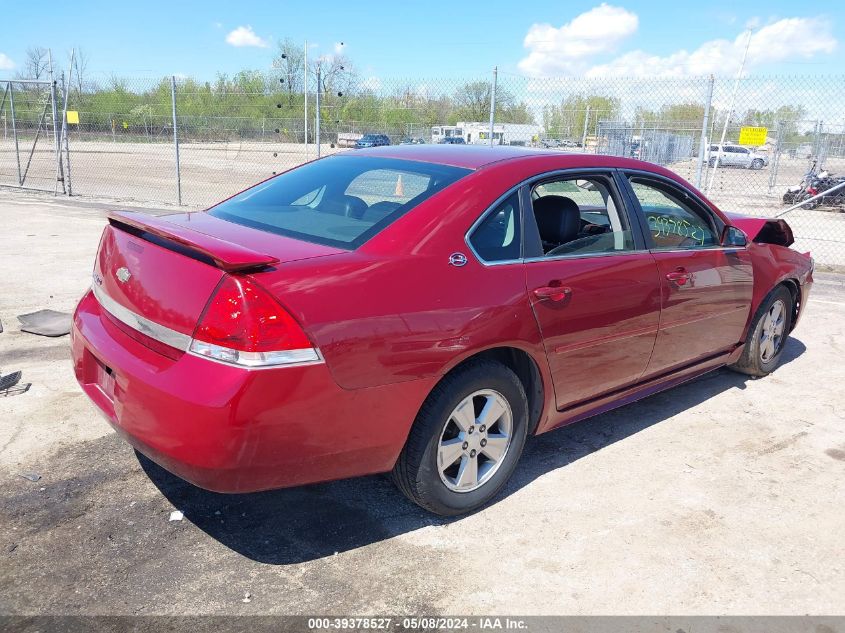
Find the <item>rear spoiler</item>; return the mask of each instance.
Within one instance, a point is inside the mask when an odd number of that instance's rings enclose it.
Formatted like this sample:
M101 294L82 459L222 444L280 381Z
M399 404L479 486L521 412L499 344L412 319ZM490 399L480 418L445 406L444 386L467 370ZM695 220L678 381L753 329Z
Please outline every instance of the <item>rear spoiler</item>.
M110 212L107 217L110 224L115 227L139 236L143 238L145 233L176 244L212 262L217 267L228 272L235 272L264 267L278 263L279 259L273 256L261 253L240 245L189 229L156 217L140 213L126 212Z

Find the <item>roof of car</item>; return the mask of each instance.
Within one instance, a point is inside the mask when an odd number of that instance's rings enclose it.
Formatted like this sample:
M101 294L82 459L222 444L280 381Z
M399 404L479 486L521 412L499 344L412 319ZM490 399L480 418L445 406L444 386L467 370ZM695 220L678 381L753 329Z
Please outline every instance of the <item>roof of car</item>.
M393 158L435 163L473 169L477 169L494 162L528 156L545 155L561 155L561 152L552 152L522 147L455 144L447 144L400 145L386 146L356 150L355 155L377 156L387 158Z
M555 158L555 168L599 167L644 169L661 173L665 171L659 166L633 159L609 155L578 152L565 152L553 149L539 149L514 146L494 146L463 144L429 144L425 145L396 145L358 149L352 153L343 155L370 156L420 161L465 168L474 170L495 163L531 158L543 159Z

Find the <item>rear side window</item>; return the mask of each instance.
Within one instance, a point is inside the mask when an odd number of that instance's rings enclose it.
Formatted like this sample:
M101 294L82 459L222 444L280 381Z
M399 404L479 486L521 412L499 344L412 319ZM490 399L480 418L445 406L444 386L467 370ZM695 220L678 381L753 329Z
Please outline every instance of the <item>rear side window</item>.
M349 249L357 248L409 210L469 173L467 169L421 162L385 158L338 155L304 165L253 187L214 207L209 211L211 215L231 222L298 239Z
M507 198L488 214L470 237L470 243L480 258L487 262L507 261L520 259L521 239L519 195L515 192Z

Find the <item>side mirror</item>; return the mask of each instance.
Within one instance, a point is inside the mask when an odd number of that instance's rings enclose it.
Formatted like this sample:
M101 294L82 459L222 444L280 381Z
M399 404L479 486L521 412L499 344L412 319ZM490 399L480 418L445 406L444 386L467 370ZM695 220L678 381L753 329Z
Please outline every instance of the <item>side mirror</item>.
M728 225L724 228L721 239L721 245L727 247L745 247L747 244L747 236L743 231L736 227Z

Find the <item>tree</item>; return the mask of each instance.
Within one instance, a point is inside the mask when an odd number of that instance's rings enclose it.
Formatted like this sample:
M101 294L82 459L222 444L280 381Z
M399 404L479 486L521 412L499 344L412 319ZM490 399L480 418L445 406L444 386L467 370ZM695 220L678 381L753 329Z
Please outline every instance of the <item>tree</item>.
M75 88L78 96L82 94L89 86L87 84L87 70L89 62L88 54L81 48L76 48L74 53L72 69L73 76L72 79L72 84Z
M664 104L660 109L656 111L639 108L635 117L638 123L648 126L654 126L662 128L681 129L700 130L705 108L703 104L692 102L684 102L675 104Z
M553 137L563 137L573 139L580 139L586 129L587 134L594 134L599 121L609 121L617 119L620 113L620 102L618 98L599 95L586 95L576 94L568 97L562 101L560 105L546 106L543 111L543 122L548 134Z
M357 82L357 75L351 62L345 55L328 55L317 59L311 66L310 70L314 79L314 83L324 96L328 97L335 96L340 96L351 93ZM319 65L321 78L320 85L316 84L316 71Z
M787 141L792 141L801 135L798 130L798 124L806 115L806 111L802 105L783 105L774 110L764 110L748 109L742 118L742 125L766 127L770 129L770 133L774 134L776 129L780 125L781 138Z
M46 76L49 70L49 50L40 46L31 46L26 49L23 65L23 70L19 77L30 79L40 79Z
M304 59L305 53L303 48L297 44L290 38L286 38L278 44L278 52L273 61L273 67L280 71L281 79L288 96L288 106L294 106L294 95L303 92L304 66Z
M453 98L455 109L451 117L455 121L460 120L470 122L483 122L489 120L490 115L491 83L484 81L475 81L463 85L456 92ZM511 93L499 87L496 92L496 113L503 113L514 106L514 99Z

